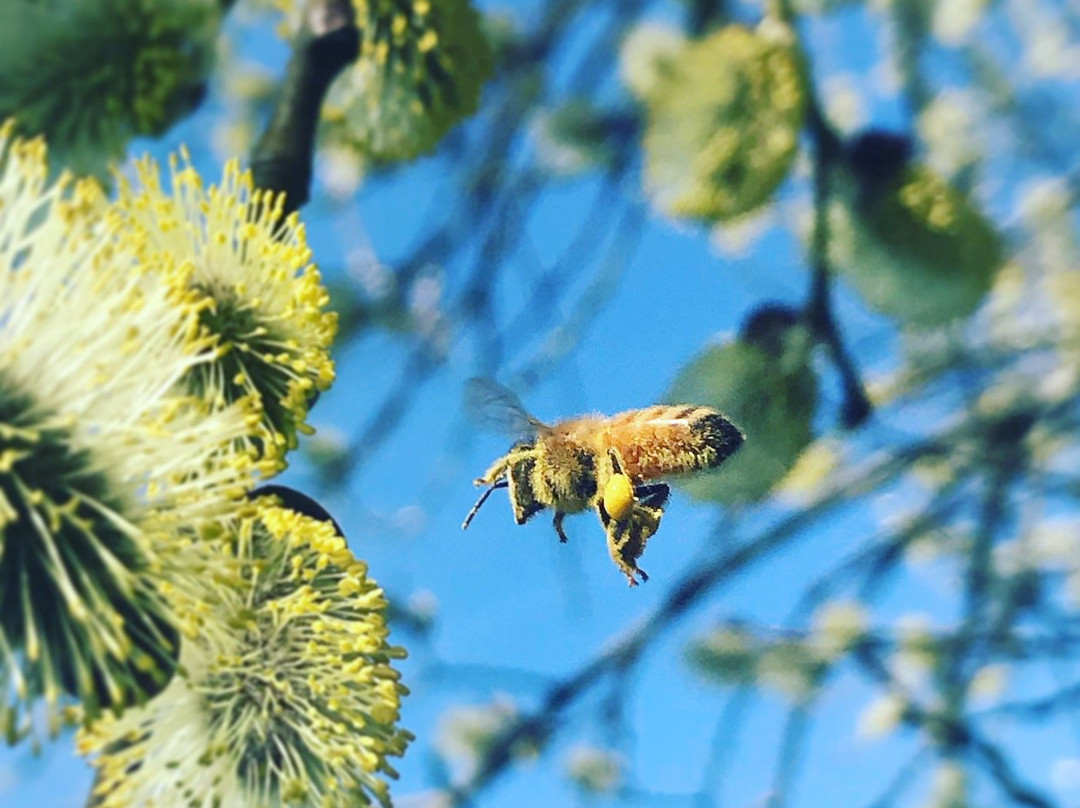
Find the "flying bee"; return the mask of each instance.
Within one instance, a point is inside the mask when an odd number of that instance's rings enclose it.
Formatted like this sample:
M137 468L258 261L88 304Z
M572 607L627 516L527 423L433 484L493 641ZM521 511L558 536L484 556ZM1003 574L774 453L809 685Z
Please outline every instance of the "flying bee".
M671 489L662 480L718 466L741 446L744 436L736 426L714 409L695 405L656 405L611 416L586 415L546 425L528 413L514 394L491 380L471 379L466 390L466 408L485 421L522 437L473 484L487 487L463 521L464 530L493 491L506 487L516 524L521 525L546 508L554 510L553 525L561 543L568 540L562 523L567 515L594 509L607 534L610 555L632 586L649 576L635 564L647 541L657 530Z

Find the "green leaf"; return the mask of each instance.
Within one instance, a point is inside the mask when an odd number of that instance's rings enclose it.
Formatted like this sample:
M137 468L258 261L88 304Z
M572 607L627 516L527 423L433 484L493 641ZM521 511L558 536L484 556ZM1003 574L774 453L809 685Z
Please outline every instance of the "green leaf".
M837 198L830 211L832 231L830 255L836 267L872 308L909 324L923 326L939 325L971 314L986 296L1004 259L1001 240L991 224L965 195L954 189L930 169L917 163L900 172L894 180L878 185L839 180Z
M729 504L752 502L765 497L776 483L792 468L799 455L812 439L811 422L817 399L817 386L815 374L805 364L786 371L781 361L756 347L739 342L708 348L679 373L667 397L671 402L707 405L720 410L744 432L746 440L738 452L717 469L676 481L680 488L695 498Z

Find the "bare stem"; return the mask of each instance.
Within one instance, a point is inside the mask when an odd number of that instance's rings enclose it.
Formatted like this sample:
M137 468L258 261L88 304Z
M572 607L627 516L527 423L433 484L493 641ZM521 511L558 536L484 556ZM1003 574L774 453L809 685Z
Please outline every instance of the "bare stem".
M825 119L815 93L811 88L808 99L808 127L813 140L813 194L815 215L810 257L812 276L810 288L804 311L805 317L817 341L824 346L841 377L844 398L840 420L846 428L859 427L873 411L853 360L842 339L831 303L831 284L832 272L828 256L829 238L829 209L832 171L842 152L842 141Z
M350 0L308 0L304 15L304 26L297 38L271 119L253 150L251 164L256 186L262 189L286 193L286 212L298 210L310 197L316 132L323 100L330 85L340 72L357 57L359 46L359 33Z

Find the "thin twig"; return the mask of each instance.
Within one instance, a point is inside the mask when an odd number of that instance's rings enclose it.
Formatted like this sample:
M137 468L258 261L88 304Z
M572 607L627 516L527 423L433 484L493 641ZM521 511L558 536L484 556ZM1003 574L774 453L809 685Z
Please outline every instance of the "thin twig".
M872 410L853 360L842 339L831 302L831 287L832 271L829 259L829 210L831 199L831 175L842 151L842 145L837 135L828 124L812 89L808 93L808 124L813 142L813 189L814 223L810 254L812 276L809 294L804 310L805 317L817 341L824 346L840 376L843 392L841 423L848 428L859 426L868 418Z
M722 785L728 762L729 753L737 748L736 735L745 718L751 699L755 695L753 690L747 687L741 687L730 695L719 717L710 747L710 753L704 771L704 775L697 802L701 808L716 808L723 803L718 793Z
M800 703L792 706L789 710L782 737L773 784L767 804L769 808L783 808L790 797L799 763L801 762L803 743L809 730L810 720L809 706Z
M892 805L902 796L904 792L914 781L916 776L925 763L928 756L927 748L920 748L896 773L879 795L867 808L888 808Z

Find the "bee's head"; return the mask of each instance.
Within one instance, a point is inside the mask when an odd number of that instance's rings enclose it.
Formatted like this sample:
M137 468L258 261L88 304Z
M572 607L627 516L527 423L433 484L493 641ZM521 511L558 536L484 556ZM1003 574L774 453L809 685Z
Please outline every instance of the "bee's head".
M541 495L537 492L534 483L534 472L539 461L540 447L536 441L522 441L514 445L509 455L507 479L508 485L508 493L516 524L522 524L546 506Z
M480 508L486 501L492 492L500 488L507 488L516 523L521 524L544 506L536 502L530 477L535 466L538 442L534 440L521 440L514 444L507 453L498 459L483 476L475 480L475 485L488 485L462 523L462 529L466 529Z

